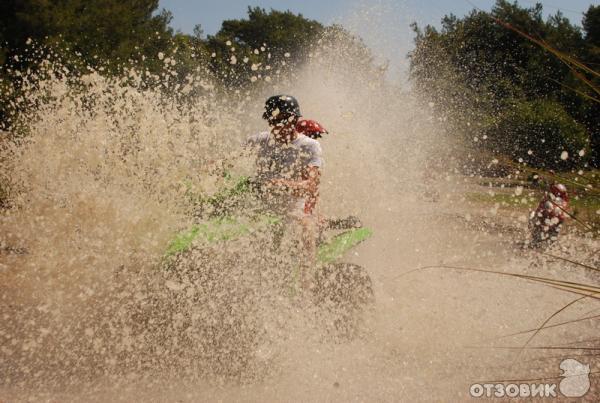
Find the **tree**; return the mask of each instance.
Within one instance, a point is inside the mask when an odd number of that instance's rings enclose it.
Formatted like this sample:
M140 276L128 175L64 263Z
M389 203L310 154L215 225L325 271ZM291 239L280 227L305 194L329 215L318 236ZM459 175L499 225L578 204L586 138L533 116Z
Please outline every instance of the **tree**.
M264 9L257 7L253 8L248 7L248 19L240 20L227 20L222 23L221 29L214 39L229 39L235 41L238 45L248 49L258 49L267 46L273 58L280 60L284 57L285 53L293 52L293 58L300 58L310 45L314 44L325 28L317 21L306 19L300 14L295 14L289 11L282 12L272 9L269 13Z
M441 31L428 25L423 31L415 25L415 49L410 55L410 75L415 87L438 105L454 125L458 132L467 133L466 138L471 139L479 133L491 136L492 130L495 143L494 149L518 158L522 157L522 144L527 144L538 157L554 155L543 150L551 143L525 143L526 136L518 125L528 128L529 133L533 126L546 136L564 138L558 142L567 143L565 138L588 138L598 130L597 119L592 112L597 110L597 104L580 95L589 90L572 69L552 53L517 32L519 30L548 43L561 52L577 59L586 59L587 29L585 40L582 32L560 13L543 20L541 4L528 8L503 0L497 0L490 12L474 10L462 19L452 15L443 18ZM534 113L539 113L546 122L533 119ZM593 24L593 17L587 17L588 25ZM540 164L548 162L538 160L530 163ZM563 135L556 128L567 131ZM570 165L560 163L559 168ZM503 142L511 147L502 147Z
M597 47L600 46L600 6L591 5L586 12L583 19L582 24L586 35L585 39L589 44Z
M193 36L198 40L203 40L204 38L204 31L201 25L202 24L196 24L194 27L193 32Z
M584 15L582 23L584 29L585 35L586 52L584 57L584 61L598 72L600 71L600 6L590 6ZM600 166L600 103L585 99L581 104L580 110L589 130L592 144L593 160L596 166ZM600 91L600 78L588 75L587 77Z
M295 14L289 11L266 10L258 7L249 7L247 19L225 20L216 35L207 37L207 48L212 55L210 62L212 71L228 87L239 89L251 85L259 75L263 77L291 77L298 66L307 62L311 56L317 54L327 48L337 47L338 53L352 64L372 69L382 75L382 71L374 66L372 54L360 39L352 35L339 25L325 26L314 20L307 19L301 14Z
M172 31L168 25L172 17L167 11L157 12L159 0L101 0L97 1L75 0L5 0L0 3L0 85L8 90L2 92L0 99L0 127L9 124L9 114L17 113L11 105L11 101L18 97L21 78L14 70L35 69L39 62L53 52L70 73L86 72L88 66L102 69L109 73L114 73L124 66L139 64L156 71L164 67L157 60L158 51L164 52L172 47ZM32 45L46 52L30 51Z
M574 120L564 109L559 102L547 100L535 100L531 101L515 100L503 110L496 120L495 124L489 126L485 131L489 139L487 146L494 151L498 151L515 159L525 161L532 165L545 168L562 169L570 168L587 159L589 152L589 139L584 126Z
M101 61L111 66L127 63L131 59L140 59L142 55L154 54L160 49L166 48L173 32L168 26L171 19L170 13L163 11L157 14L158 0L104 0L91 2L83 0L8 0L4 3L0 17L1 35L5 41L5 52L9 55L21 55L29 38L43 45L58 46L80 54L84 61L92 66Z
M315 44L323 32L324 28L319 22L307 19L300 14L295 14L289 11L266 10L259 7L252 8L248 6L248 18L244 19L223 21L221 29L213 36L207 36L207 46L213 55L210 61L213 73L219 77L226 86L239 88L250 85L252 78L259 75L284 74L288 73L292 67L306 60L311 45Z

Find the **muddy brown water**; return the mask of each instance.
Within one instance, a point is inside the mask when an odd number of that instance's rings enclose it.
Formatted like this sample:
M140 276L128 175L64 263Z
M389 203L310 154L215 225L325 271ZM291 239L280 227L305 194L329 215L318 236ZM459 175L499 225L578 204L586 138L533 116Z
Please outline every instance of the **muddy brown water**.
M326 401L467 400L470 384L496 380L556 378L561 374L558 365L563 358L580 355L584 351L520 351L499 347L521 347L529 335L496 339L500 336L538 327L552 313L573 300L573 295L531 282L477 273L463 273L439 267L408 273L418 267L444 265L489 269L590 282L590 278L571 265L541 260L515 248L510 241L492 232L481 232L466 228L463 222L439 214L440 203L422 202L418 210L392 209L364 218L366 224L375 230L375 236L355 249L347 258L367 268L375 285L376 301L360 336L355 340L338 343L323 342L309 330L304 335L301 329L279 346L274 371L258 380L242 382L181 379L168 374L140 380L133 376L129 381L104 382L101 377L92 382L77 383L77 374L72 374L66 389L40 386L21 390L17 385L3 384L4 401L18 401L25 399L60 401L266 401ZM597 328L592 320L542 331L530 345L534 346L567 345L596 336ZM598 302L589 301L577 305L555 318L556 323L574 319L599 311ZM4 270L2 278L3 288L19 287L17 273ZM579 357L595 371L598 367L594 356ZM424 226L419 214L431 214L430 226ZM592 396L598 393L597 378L592 378ZM21 289L24 303L32 303L25 289ZM5 264L18 264L19 256L12 256ZM4 316L13 314L4 304ZM2 366L10 368L11 360L4 360ZM452 211L452 207L446 204L444 211ZM455 208L455 214L465 213Z
M503 276L448 269L445 265L542 276L596 285L599 279L576 266L521 250L513 242L526 233L518 216L507 220L503 209L469 205L463 196L469 189L455 168L461 165L446 122L434 113L425 96L389 82L354 59L350 50L342 45L321 50L291 81L265 80L264 91L238 95L218 92L208 76L187 77L184 86L162 77L166 88L200 94L191 100L171 99L158 90L142 86L137 72L110 80L95 72L77 79L77 92L61 74L41 81L25 76L24 98L39 106L21 116L29 134L26 141L1 148L2 179L9 178L14 190L11 209L1 211L0 222L0 401L453 401L468 400L470 384L488 381L549 378L556 383L562 358L575 356L598 372L598 360L586 350L514 350L526 343L529 334L498 339L502 336L540 326L552 314L579 296L543 285ZM330 216L358 215L375 234L343 258L365 267L373 282L376 302L365 315L359 335L351 340L333 340L322 332L328 315L317 317L313 306L301 298L287 298L275 284L281 269L291 266L284 256L268 252L254 237L213 247L212 258L191 255L180 277L158 270L168 240L194 221L193 195L208 194L225 185L225 171L240 175L251 171L251 163L238 155L245 136L266 128L260 118L262 101L269 95L286 92L296 94L306 116L322 121L332 134L322 140L324 159L321 200L323 214ZM540 331L529 346L597 346L597 321L593 319ZM593 265L599 242L571 234L560 241L553 253ZM597 300L589 297L558 314L549 324L595 315L600 308ZM591 399L598 396L598 378L592 377ZM171 77L171 64L165 63L166 77Z

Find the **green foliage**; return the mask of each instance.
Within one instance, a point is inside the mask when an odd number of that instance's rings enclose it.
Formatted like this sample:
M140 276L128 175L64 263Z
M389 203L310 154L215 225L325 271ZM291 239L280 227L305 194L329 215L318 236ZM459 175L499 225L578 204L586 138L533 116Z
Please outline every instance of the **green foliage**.
M216 35L207 37L207 46L214 55L210 61L212 71L228 87L244 87L249 85L253 76L263 75L267 76L287 74L292 67L306 61L308 57L310 47L322 36L325 28L319 22L304 18L301 14L297 15L289 11L282 12L275 10L268 11L258 7L254 8L248 7L248 19L227 20L222 23L222 27Z
M0 128L13 127L17 113L28 106L13 102L19 98L22 77L16 71L36 70L39 63L47 58L61 63L59 74L76 75L86 72L91 68L109 74L118 73L121 68L137 64L156 72L162 69L162 64L156 61L158 52L172 50L172 30L168 26L171 16L166 10L157 14L158 0L105 0L97 1L75 0L6 0L0 3L0 80L9 83L10 91L3 91L0 95Z
M21 55L29 38L45 45L67 47L74 53L79 53L86 62L93 66L100 62L116 65L127 62L131 59L138 59L143 55L155 55L159 50L167 48L172 31L168 26L172 16L166 11L156 14L159 0L107 0L97 1L75 0L8 0L4 5L0 17L1 35L6 40L5 48L10 55Z
M571 117L558 102L549 100L531 101L518 100L505 108L495 124L485 131L489 139L488 146L515 159L521 159L534 166L549 168L567 168L581 162L580 152L583 151L584 156L589 154L589 140L585 128ZM566 150L568 158L563 160L561 156Z
M541 4L528 8L503 0L498 0L490 12L474 10L462 20L452 15L444 17L440 31L429 25L423 29L413 25L416 34L415 49L410 55L410 74L416 88L437 106L466 138L471 139L479 134L494 134L496 150L517 158L525 158L528 146L537 157L531 164L543 166L549 165L570 166L554 161L556 154L550 147L589 147L588 140L600 137L599 128L600 104L581 95L585 93L596 96L569 67L549 51L499 23L505 23L544 41L556 49L579 60L592 61L594 47L590 42L598 25L597 7L590 7L584 21L585 37L580 28L571 24L560 12L543 21ZM596 139L591 142L593 163L600 164L600 145ZM529 141L532 132L548 137L545 143Z
M214 39L232 39L239 45L247 49L259 49L264 46L268 46L272 57L281 60L286 52L294 51L294 57L298 58L301 53L306 51L307 46L315 42L325 28L317 21L305 19L301 14L297 15L289 11L284 12L272 10L268 13L259 7L253 8L248 7L248 19L242 20L227 20L223 22L222 27Z
M600 69L600 6L590 6L583 18L583 26L585 34L585 45L586 55L584 60L597 71ZM593 155L596 166L600 166L600 104L588 100L581 104L580 108L582 119L586 121L587 125L590 129L590 133L592 142ZM595 84L597 88L600 88L600 77L592 77L586 76ZM596 97L600 97L597 93Z
M597 47L600 46L600 6L595 6L591 5L585 14L582 23L584 29L586 34L586 41L590 44Z
M372 67L372 59L366 46L339 26L326 27L319 23L288 11L267 10L260 8L248 8L248 18L224 21L221 29L216 35L205 37L201 26L197 24L192 35L175 32L168 26L172 16L166 10L158 11L159 0L4 0L0 5L0 85L3 91L0 97L0 128L13 125L13 115L19 112L13 101L18 98L21 79L15 71L34 70L39 62L50 55L52 59L60 61L60 74L78 74L87 72L90 68L105 74L121 74L123 69L134 66L140 71L148 70L142 76L143 84L161 88L180 98L193 97L196 93L179 91L194 73L220 83L219 88L241 90L267 84L270 78L292 77L294 67L306 62L313 51L341 38L348 43L354 57L366 66ZM169 83L174 85L164 86L166 68Z
M292 78L297 67L309 61L310 57L330 47L336 46L336 52L353 64L353 68L360 67L376 71L370 51L360 39L353 36L339 25L325 26L318 22L293 13L289 11L266 10L258 7L253 8L249 7L247 19L225 20L220 30L213 36L208 36L205 42L210 58L209 64L212 72L226 88L244 89L253 86L264 84L264 80L256 82L258 76L274 78ZM195 36L202 35L199 31Z

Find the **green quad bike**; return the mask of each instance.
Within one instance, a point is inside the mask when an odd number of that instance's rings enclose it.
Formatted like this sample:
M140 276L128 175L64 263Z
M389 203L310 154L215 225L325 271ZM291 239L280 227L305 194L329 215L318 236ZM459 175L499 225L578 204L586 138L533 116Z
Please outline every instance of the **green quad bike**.
M327 219L320 227L318 239L317 264L314 273L313 301L317 304L332 303L340 307L352 308L360 310L373 301L373 288L371 280L365 269L357 264L341 262L340 260L347 252L373 235L371 229L364 227L357 217L350 216L342 219ZM240 200L258 190L249 177L241 177L236 180L228 179L233 185L211 197L197 201L201 210L208 206L211 211L207 214L200 214L196 217L208 216L189 228L177 233L169 244L164 256L167 268L173 267L178 258L193 249L198 239L206 244L222 245L259 231L270 231L274 233L275 245L272 251L277 252L281 235L285 228L284 219L270 212L255 213L252 217L246 217L236 214L236 206L241 205Z
M252 365L264 334L264 321L260 320L260 307L281 304L310 306L309 311L317 315L315 323L327 340L344 341L356 337L365 314L374 301L372 281L364 267L341 260L346 253L360 243L372 236L372 231L362 226L359 220L353 217L325 220L318 243L317 264L313 271L313 285L309 291L300 293L299 267L288 262L281 264L280 236L286 229L285 219L269 212L242 212L237 206L246 206L247 198L255 196L255 188L249 178L242 178L215 196L197 201L198 213L197 223L175 235L165 253L162 272L172 284L194 284L193 297L172 302L180 308L188 306L186 317L189 324L186 334L194 333L194 340L203 345L197 357L199 361L210 362L211 369L227 376L237 376ZM268 234L266 245L257 241L257 234ZM193 324L193 317L200 306L201 318ZM265 295L274 291L279 295L267 301ZM185 292L175 290L172 296L174 301ZM255 250L247 254L249 247Z

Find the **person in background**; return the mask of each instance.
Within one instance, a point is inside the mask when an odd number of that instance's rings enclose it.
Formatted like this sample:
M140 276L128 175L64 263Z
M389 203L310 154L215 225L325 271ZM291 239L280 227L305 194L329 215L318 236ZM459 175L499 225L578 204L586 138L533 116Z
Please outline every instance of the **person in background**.
M553 183L545 193L538 206L531 216L530 221L532 228L532 240L533 246L537 246L543 241L548 241L552 242L556 240L560 231L562 225L569 215L569 197L567 189L565 185L558 183Z

